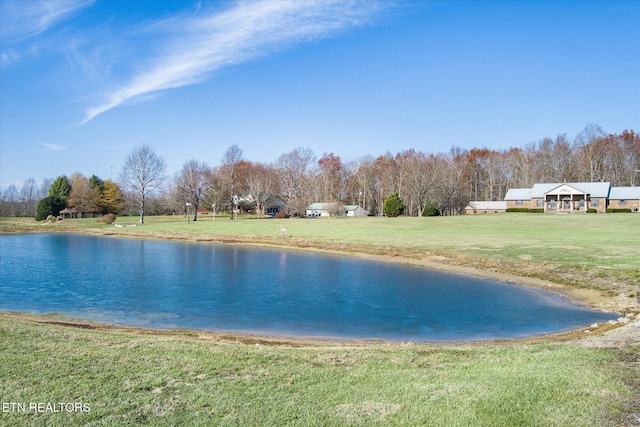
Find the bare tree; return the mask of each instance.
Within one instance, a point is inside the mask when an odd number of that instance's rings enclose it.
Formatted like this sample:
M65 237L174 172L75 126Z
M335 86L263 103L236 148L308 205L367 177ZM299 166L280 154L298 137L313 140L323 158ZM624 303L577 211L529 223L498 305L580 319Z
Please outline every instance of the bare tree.
M249 191L256 201L256 212L259 216L263 211L265 201L271 196L277 194L277 181L278 177L277 172L273 169L260 164L253 164L249 171L248 170L247 185Z
M239 187L238 176L238 166L242 160L243 151L239 147L238 145L232 145L224 152L221 161L220 171L222 174L222 179L230 198L241 190Z
M203 197L209 190L211 169L205 164L192 159L185 163L181 171L175 178L175 188L183 202L183 205L188 202L192 204L194 212L193 221L197 221L197 211Z
M19 194L17 189L15 185L11 184L5 191L2 195L3 209L2 215L12 217L16 216L17 210L18 210Z
M34 178L29 178L24 182L22 187L20 191L20 199L22 206L22 216L36 216L36 208L38 200L37 195L37 186L36 182Z
M371 157L365 157L360 160L354 175L358 190L357 188L358 203L362 205L363 209L367 210L374 213L375 205L376 186L375 185L375 174L374 159Z
M288 212L301 214L304 210L305 205L308 200L305 200L305 190L307 190L307 174L309 167L315 162L315 155L311 149L299 147L288 153L282 154L276 161L275 166L278 171L279 177L281 195L286 199Z
M136 201L140 217L139 223L144 224L145 203L146 199L160 189L166 177L166 164L164 160L156 154L154 150L147 144L142 144L134 149L126 159L122 170L119 179L124 188L128 190Z

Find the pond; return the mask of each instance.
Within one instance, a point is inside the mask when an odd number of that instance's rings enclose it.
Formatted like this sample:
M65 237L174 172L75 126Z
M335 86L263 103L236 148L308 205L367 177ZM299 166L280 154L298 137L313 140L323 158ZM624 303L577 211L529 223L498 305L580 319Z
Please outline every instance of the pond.
M0 235L0 310L40 313L60 313L66 316L125 325L152 328L181 328L294 337L363 338L403 341L461 341L517 338L568 330L615 318L613 314L599 312L580 307L557 295L535 288L504 283L470 276L440 272L418 267L300 251L232 245L141 240L69 234L46 234Z

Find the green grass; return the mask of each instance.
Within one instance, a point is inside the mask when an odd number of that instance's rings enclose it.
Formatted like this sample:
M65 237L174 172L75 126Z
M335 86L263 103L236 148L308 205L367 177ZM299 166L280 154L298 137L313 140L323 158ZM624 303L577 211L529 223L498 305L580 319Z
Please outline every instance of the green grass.
M451 345L319 344L314 346L258 345L212 338L205 340L183 335L142 334L80 329L38 324L0 315L0 394L2 402L88 402L90 413L64 414L25 414L0 411L0 425L345 425L556 426L624 425L626 413L637 412L639 348L616 350L589 349L572 343L499 345ZM219 216L213 224L209 216L188 225L184 217L148 217L144 226L120 228L98 224L95 219L67 220L57 224L38 224L28 220L0 220L0 232L46 231L50 230L124 234L139 237L231 241L366 252L427 259L542 278L602 290L612 296L625 292L637 299L640 286L640 215L622 214L574 215L507 214L432 218L381 218L295 219L277 220L242 217L236 222ZM119 217L117 223L136 223L136 217ZM278 224L288 228L288 237L282 238Z
M625 403L634 397L622 379L630 374L613 363L616 353L566 344L549 344L506 346L449 346L321 345L304 347L257 345L183 337L84 330L0 318L0 335L2 346L0 353L0 395L4 402L80 402L89 404L90 412L65 414L4 412L0 414L0 425L115 425L138 424L167 425L353 425L514 426L537 425L552 426L621 425Z

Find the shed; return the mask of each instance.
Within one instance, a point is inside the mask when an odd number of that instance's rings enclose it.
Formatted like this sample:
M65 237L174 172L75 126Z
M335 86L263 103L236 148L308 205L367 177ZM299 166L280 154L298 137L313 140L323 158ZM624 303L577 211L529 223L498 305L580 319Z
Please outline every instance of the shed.
M367 216L369 215L369 211L363 208L358 205L347 205L345 206L346 210L346 216L353 217L362 217Z

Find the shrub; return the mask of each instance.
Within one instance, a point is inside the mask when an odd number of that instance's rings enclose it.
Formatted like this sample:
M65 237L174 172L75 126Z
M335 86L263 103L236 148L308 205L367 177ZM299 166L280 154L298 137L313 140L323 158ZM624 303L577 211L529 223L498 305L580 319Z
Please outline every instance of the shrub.
M276 213L275 218L280 219L288 218L289 217L284 211L280 211Z
M426 204L424 210L423 208L422 216L439 216L440 214L439 206L437 202L435 200L429 199Z
M596 208L588 208L587 211L587 213L596 213L598 212Z
M528 213L544 213L544 208L532 208L527 210Z
M105 224L112 224L116 219L116 215L112 213L108 213L99 218L98 217L98 222L101 222Z
M384 203L383 210L384 214L388 217L396 217L400 215L404 212L405 206L399 196L399 192L395 192L387 197Z
M527 208L508 208L507 207L506 212L525 212L525 213L529 211L529 209Z
M606 213L631 213L631 209L627 208L607 208L606 211Z

